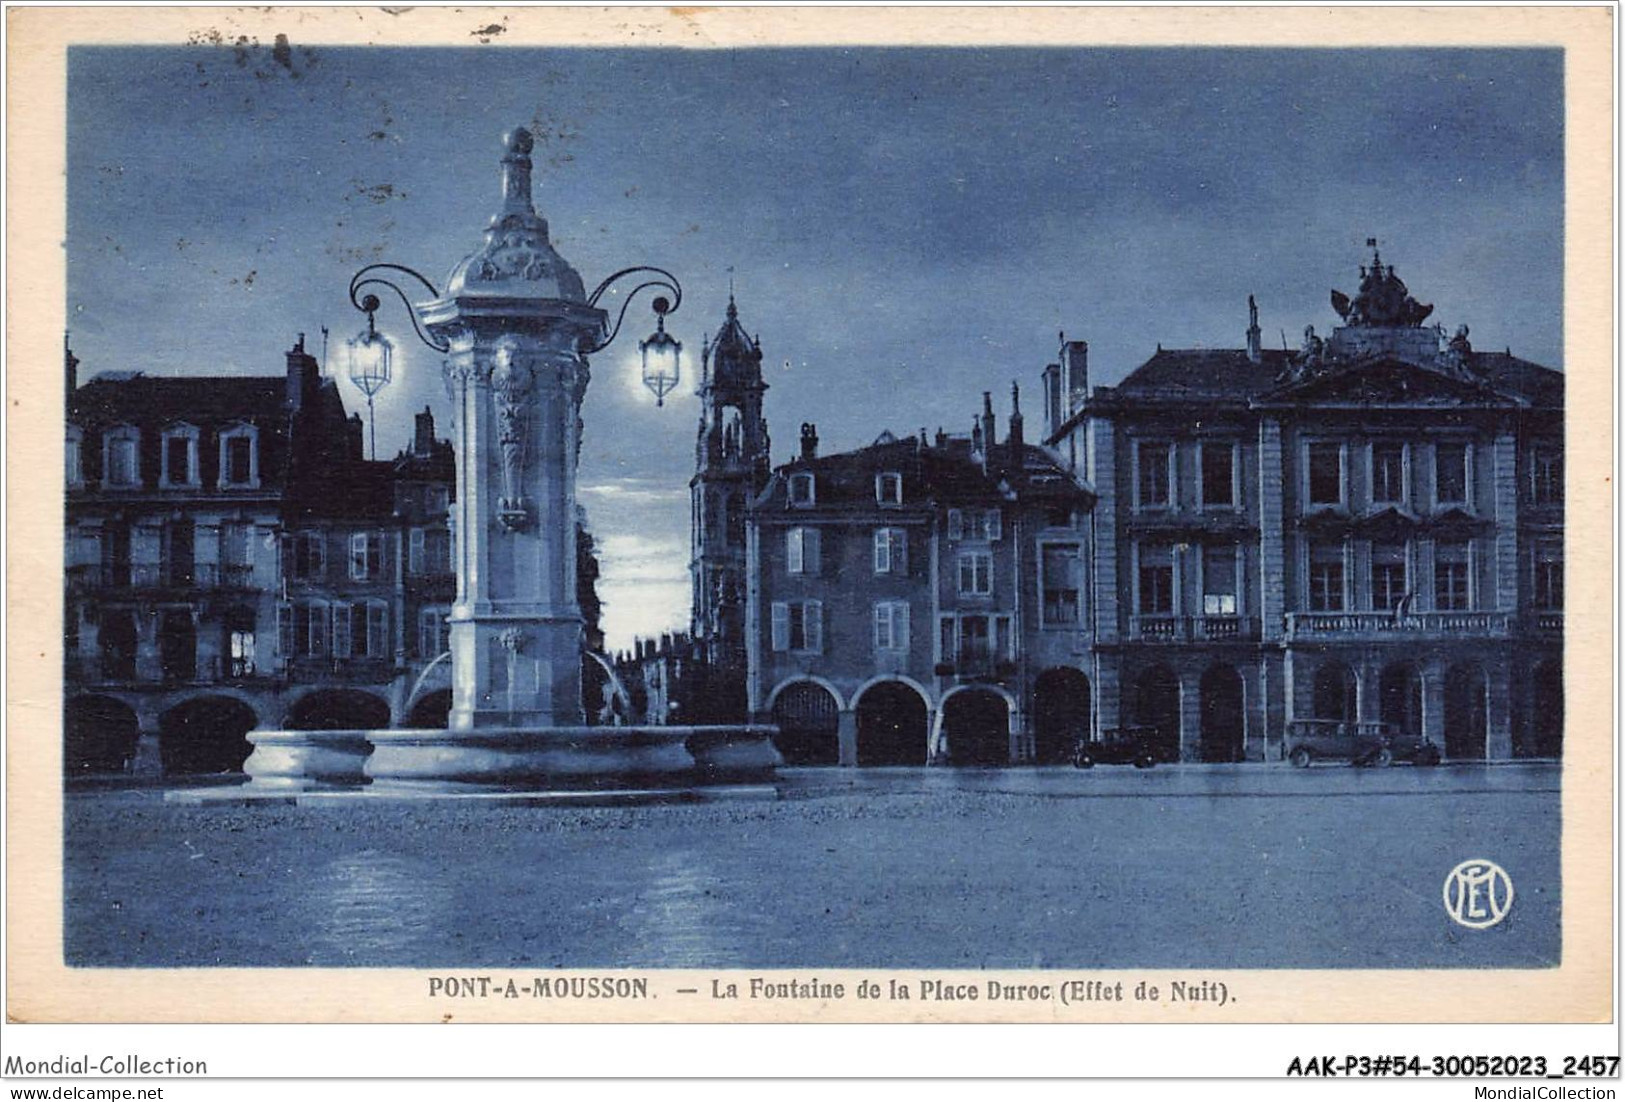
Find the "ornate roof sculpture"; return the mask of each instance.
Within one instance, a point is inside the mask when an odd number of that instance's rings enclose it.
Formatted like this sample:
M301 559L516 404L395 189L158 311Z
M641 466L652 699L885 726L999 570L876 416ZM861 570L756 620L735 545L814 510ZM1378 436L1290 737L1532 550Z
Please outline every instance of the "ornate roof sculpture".
M1369 327L1419 327L1433 313L1433 306L1419 303L1410 293L1391 265L1382 265L1375 238L1368 238L1367 245L1373 249L1373 262L1369 269L1364 266L1360 268L1362 278L1359 290L1352 300L1335 289L1331 291L1331 303L1347 325Z
M760 368L762 353L759 341L748 334L740 322L733 292L731 288L724 326L713 339L707 342L702 351L702 359L707 378L712 384L725 389L754 387L760 383Z

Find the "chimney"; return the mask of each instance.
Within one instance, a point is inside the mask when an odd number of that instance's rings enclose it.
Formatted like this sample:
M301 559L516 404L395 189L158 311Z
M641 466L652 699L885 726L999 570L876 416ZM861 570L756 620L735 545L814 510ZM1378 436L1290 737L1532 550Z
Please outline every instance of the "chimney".
M64 359L66 392L71 406L72 396L78 387L77 376L77 368L80 361L72 352L69 341L70 334L65 330L64 335Z
M353 413L346 422L347 438L347 453L349 461L357 461L365 459L365 429L360 413Z
M1250 362L1257 363L1261 362L1261 332L1258 322L1258 310L1253 294L1248 296L1249 324L1246 334L1247 340L1247 355Z
M996 420L991 400L991 392L983 392L984 404L981 424L983 432L983 443L987 452L991 452L996 443Z
M947 445L948 438L944 429L940 425L936 431L934 439L935 448L944 449Z
M800 430L800 459L807 461L817 458L818 438L815 425L811 423L803 423Z
M290 412L297 412L313 402L320 384L319 367L317 360L306 352L304 345L305 335L300 333L294 347L286 353L287 376L286 402Z
M1042 386L1043 390L1045 437L1054 436L1066 419L1063 411L1059 364L1053 363L1045 366L1042 376Z
M983 457L984 453L983 445L984 441L981 418L977 417L974 421L971 437L972 456Z
M1063 341L1060 353L1060 365L1066 393L1065 417L1070 417L1079 412L1086 403L1089 391L1088 368L1087 364L1088 346L1086 341Z
M423 411L414 415L414 429L413 456L426 457L432 454L435 437L435 427L431 408L426 405Z
M1012 380L1012 410L1010 418L1008 438L1008 450L1010 457L1010 468L1019 474L1023 468L1024 436L1024 419L1019 407L1019 383Z

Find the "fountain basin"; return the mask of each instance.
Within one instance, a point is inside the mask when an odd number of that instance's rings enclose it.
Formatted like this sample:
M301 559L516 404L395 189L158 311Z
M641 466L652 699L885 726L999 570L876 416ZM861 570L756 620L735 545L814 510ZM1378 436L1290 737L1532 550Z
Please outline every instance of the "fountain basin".
M356 730L255 730L248 737L254 748L242 769L261 788L304 790L315 788L360 786L368 782L363 768L373 749L369 732Z
M247 738L256 747L244 767L254 789L368 788L369 792L513 792L728 784L767 779L782 761L772 741L774 726L712 726L505 728L441 730L252 731Z

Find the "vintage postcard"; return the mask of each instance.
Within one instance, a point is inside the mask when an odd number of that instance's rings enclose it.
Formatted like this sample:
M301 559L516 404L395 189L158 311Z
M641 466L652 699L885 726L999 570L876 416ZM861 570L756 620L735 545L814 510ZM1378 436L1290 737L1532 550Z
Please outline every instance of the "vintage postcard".
M1611 10L1605 8L537 9L13 9L9 11L7 1015L17 1022L1512 1022L1609 1021L1613 948Z

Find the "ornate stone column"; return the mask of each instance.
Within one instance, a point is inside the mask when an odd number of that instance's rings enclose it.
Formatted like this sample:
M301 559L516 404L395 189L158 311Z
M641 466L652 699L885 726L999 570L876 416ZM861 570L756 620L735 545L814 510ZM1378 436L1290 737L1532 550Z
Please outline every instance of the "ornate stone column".
M606 314L588 304L580 276L554 251L531 197L531 135L520 128L505 137L502 207L487 229L485 245L455 266L442 297L418 308L429 331L450 345L443 371L454 415L453 434L458 456L453 528L458 591L449 619L453 676L452 730L572 726L583 723L581 692L582 618L576 597L576 479L581 427L580 409L590 374L584 351L602 339Z

